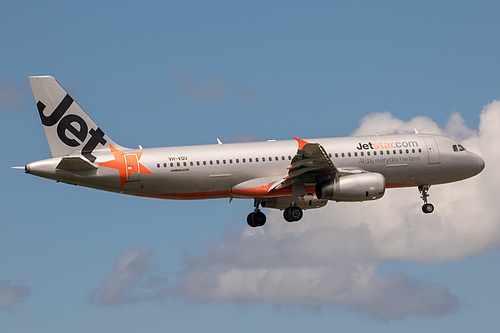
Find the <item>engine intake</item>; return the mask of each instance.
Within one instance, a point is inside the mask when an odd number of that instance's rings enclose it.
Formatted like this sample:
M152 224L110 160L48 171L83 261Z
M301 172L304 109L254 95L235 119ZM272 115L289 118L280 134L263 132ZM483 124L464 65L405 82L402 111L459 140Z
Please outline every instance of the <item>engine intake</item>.
M316 184L316 194L319 199L324 199L338 201L360 201L375 200L383 197L386 185L384 175L377 173L361 173L345 176L341 176L334 180L331 180Z

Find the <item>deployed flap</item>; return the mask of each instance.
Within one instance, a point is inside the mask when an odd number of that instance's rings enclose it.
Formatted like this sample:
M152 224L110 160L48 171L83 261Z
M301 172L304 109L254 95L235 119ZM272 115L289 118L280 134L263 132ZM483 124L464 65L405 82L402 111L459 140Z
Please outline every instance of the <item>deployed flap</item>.
M97 167L81 157L76 156L74 157L63 157L55 169L70 171L85 171L97 169Z
M332 175L338 171L331 160L323 147L317 143L310 143L294 136L298 143L298 150L292 161L291 165L288 167L289 171L287 176L273 183L269 189L269 191L282 188L290 185L298 181L302 182L308 178L315 178L320 175Z
M272 183L276 180L277 176L270 176L272 177L267 177L252 179L238 184L232 187L230 191L232 196L243 197L259 197L268 196L269 189Z

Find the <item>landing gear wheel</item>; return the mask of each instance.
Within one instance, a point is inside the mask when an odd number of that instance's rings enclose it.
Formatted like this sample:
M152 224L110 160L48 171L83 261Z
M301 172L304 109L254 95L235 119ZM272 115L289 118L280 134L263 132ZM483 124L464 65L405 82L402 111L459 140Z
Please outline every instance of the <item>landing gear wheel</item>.
M265 214L259 211L255 212L251 212L247 217L247 222L250 227L259 227L263 226L266 222L266 218Z
M422 206L422 211L427 214L432 213L434 210L434 206L432 204L428 203L427 203Z
M303 216L303 212L301 208L297 206L291 206L287 208L284 211L283 216L284 214L284 219L288 222L296 222L300 220Z
M427 199L429 196L428 192L430 187L430 185L422 185L418 187L418 188L421 193L421 198L424 202L424 205L422 206L422 210L425 214L429 214L433 212L434 211L434 207L432 204L428 203L428 199Z
M247 224L251 227L256 227L253 223L253 217L255 214L255 212L250 212L252 213L248 214L247 219Z

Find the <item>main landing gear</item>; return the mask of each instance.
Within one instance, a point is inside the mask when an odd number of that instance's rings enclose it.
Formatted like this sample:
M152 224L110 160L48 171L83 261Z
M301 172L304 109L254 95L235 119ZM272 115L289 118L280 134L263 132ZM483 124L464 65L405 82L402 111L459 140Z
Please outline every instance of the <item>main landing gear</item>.
M427 199L429 196L428 192L430 187L430 185L420 185L418 188L421 194L423 194L421 196L422 200L423 198L424 204L422 207L422 211L426 214L432 213L434 210L434 206L430 203L428 203Z
M285 209L283 214L284 218L287 222L296 222L300 220L303 216L303 212L301 208L300 207L296 205L293 205Z
M261 202L259 199L255 199L254 203L255 207L254 211L250 213L247 217L247 222L250 227L259 227L263 226L266 222L266 215L262 212L260 211L259 206Z
M254 228L257 227L262 227L266 222L266 215L260 211L259 207L261 203L261 199L255 199L254 204L255 208L253 212L250 213L247 217L247 222L249 226ZM287 222L296 222L300 220L303 216L303 211L300 207L294 204L285 209L283 214L284 218Z

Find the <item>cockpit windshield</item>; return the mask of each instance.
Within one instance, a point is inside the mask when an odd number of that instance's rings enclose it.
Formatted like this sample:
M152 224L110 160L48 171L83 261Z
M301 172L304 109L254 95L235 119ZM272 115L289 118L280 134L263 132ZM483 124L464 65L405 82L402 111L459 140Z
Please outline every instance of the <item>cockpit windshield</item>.
M466 150L462 145L458 144L459 145L453 145L453 151L457 152L461 151L465 151Z

